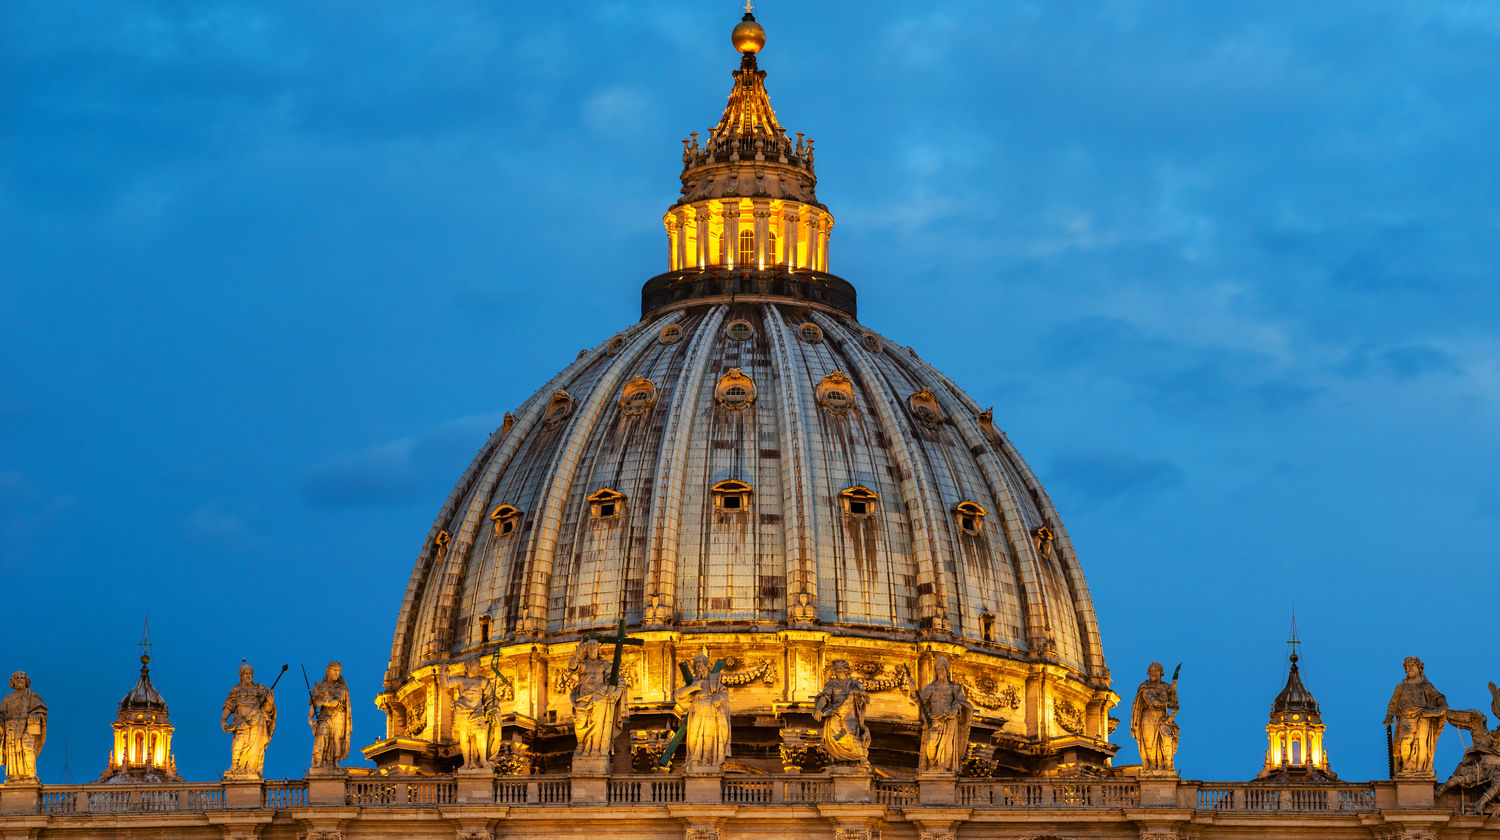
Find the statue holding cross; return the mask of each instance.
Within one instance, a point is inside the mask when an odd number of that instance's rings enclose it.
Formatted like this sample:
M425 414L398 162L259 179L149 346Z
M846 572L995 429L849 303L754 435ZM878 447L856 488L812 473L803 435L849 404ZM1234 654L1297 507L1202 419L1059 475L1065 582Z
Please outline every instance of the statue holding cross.
M607 770L615 739L622 730L627 713L626 696L619 679L622 649L625 645L642 646L644 641L628 638L625 633L625 621L621 619L615 636L607 637L591 634L579 644L569 664L576 683L569 694L573 707L576 742L574 753L574 769ZM613 662L606 662L600 653L604 641L614 642Z

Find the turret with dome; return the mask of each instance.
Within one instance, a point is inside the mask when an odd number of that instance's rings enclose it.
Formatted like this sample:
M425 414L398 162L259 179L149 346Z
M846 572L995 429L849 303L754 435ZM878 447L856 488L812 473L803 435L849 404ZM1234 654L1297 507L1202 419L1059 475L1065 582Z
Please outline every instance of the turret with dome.
M723 678L733 697L732 769L756 772L819 768L810 707L833 660L846 659L870 692L871 760L877 768L907 771L917 765L912 689L930 680L935 658L945 656L976 707L968 758L970 773L1089 774L1108 766L1115 703L1090 594L1074 549L1052 501L990 413L909 347L857 320L855 288L828 271L832 214L816 199L813 143L780 128L756 61L766 34L748 11L732 35L741 59L723 116L701 145L696 134L684 141L681 197L667 210L668 270L643 284L641 320L583 353L527 399L488 440L444 503L417 559L397 621L380 707L387 713L387 737L364 751L382 767L440 769L455 765L451 697L442 680L476 659L508 685L515 707L498 722L504 751L518 768L565 770L573 743L566 666L581 639L620 623L643 646L626 648L620 673L628 688L631 721L616 750L617 769L649 766L671 728L678 664L703 651L726 662Z

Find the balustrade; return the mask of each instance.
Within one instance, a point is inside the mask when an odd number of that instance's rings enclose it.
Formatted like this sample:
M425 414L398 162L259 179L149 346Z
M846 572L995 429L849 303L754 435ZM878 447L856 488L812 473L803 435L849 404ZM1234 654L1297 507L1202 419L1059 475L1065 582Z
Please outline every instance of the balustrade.
M1374 789L1368 786L1351 787L1347 786L1312 785L1297 786L1241 785L1229 786L1208 784L1199 788L1197 796L1197 809L1207 811L1271 812L1373 812L1375 808Z

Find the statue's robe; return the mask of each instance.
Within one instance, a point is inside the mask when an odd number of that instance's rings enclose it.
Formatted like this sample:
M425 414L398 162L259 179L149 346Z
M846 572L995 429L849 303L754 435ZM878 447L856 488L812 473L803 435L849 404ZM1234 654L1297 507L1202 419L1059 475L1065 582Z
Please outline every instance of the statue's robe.
M693 685L679 689L677 694L691 693L684 724L686 728L686 762L688 767L718 769L729 754L730 731L730 709L728 695L719 674L711 673Z
M342 676L335 680L324 680L314 685L310 702L313 706L318 726L322 728L326 746L323 754L314 757L314 765L335 765L346 758L350 751L352 736L352 722L350 696L346 682Z
M2 762L6 769L7 778L13 780L34 779L36 775L36 759L45 742L47 708L38 694L29 688L15 689L0 702L0 741L3 745Z
M1398 773L1432 773L1435 744L1446 723L1447 701L1424 676L1414 683L1403 679L1395 688L1387 710L1387 716L1396 719L1396 729L1394 734L1395 768Z
M828 680L815 702L814 717L822 721L822 745L833 762L867 764L871 735L865 724L865 708L868 703L868 696L859 680L852 678L835 678Z
M922 751L919 763L919 771L958 772L966 756L973 709L962 686L949 680L932 682L918 692L918 700L924 727L922 734Z

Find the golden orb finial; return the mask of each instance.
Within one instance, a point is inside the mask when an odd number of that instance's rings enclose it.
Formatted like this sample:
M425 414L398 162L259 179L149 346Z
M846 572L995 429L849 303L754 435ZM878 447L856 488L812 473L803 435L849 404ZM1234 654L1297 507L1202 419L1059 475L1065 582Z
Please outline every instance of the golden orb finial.
M746 12L740 23L736 25L732 32L731 39L736 50L743 54L752 55L759 52L764 46L766 37L764 28L755 19L751 9L751 3L746 0Z

